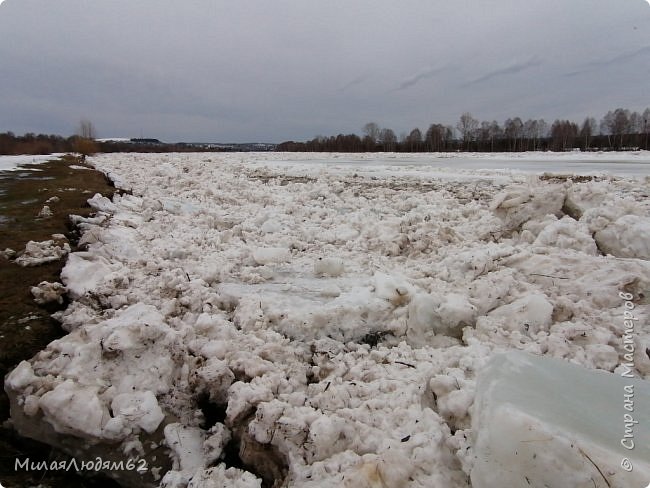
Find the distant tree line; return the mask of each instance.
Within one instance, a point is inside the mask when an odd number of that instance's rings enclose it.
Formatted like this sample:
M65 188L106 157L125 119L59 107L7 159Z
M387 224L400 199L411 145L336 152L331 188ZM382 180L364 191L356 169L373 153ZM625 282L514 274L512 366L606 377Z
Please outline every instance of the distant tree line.
M120 140L96 140L96 128L89 119L81 119L75 135L66 138L56 135L51 135L27 133L22 136L17 136L11 132L0 133L0 155L68 153L78 153L84 157L96 153L133 152L175 152L224 151L233 150L230 146L219 147L211 144L165 143L153 138L136 138Z
M580 124L567 120L555 120L551 125L543 119L531 119L524 121L520 117L510 118L501 124L496 121L479 121L468 112L463 113L455 126L434 123L424 132L416 128L397 137L391 128L383 128L372 121L363 127L363 135L350 134L325 137L319 136L307 142L286 141L274 147L277 151L338 152L433 152L460 151L493 152L546 151L569 151L578 149L583 151L650 150L650 107L641 113L620 108L606 112L598 123L594 117L588 117ZM101 152L164 152L229 151L256 150L255 145L237 145L229 146L209 144L164 143L154 139L132 139L128 141L99 141L95 139L95 130L91 122L82 119L76 135L65 138L61 136L29 133L19 136L11 132L0 133L0 155L41 154L75 152L85 155ZM272 145L266 145L265 150L273 150Z
M11 132L0 133L0 154L5 155L32 154L46 154L58 152L71 152L73 145L72 138L64 138L60 136L28 133L18 137Z
M77 153L88 155L95 153L130 152L176 152L223 151L228 149L215 148L214 146L205 147L180 143L169 144L153 139L133 139L129 141L97 141L85 134L80 134L65 138L61 136L29 133L19 136L11 132L0 133L0 155L29 155L59 153Z
M598 123L594 117L588 117L580 124L567 120L556 120L550 124L543 119L531 119L524 121L518 117L507 119L502 125L495 121L479 121L468 112L463 113L455 127L438 123L431 124L424 134L418 127L399 137L390 128L382 128L372 121L363 127L363 135L350 134L325 137L319 136L307 142L286 141L277 146L277 151L338 152L436 152L459 151L496 152L534 151L569 151L573 150L592 151L605 151L649 149L650 117L650 107L641 113L619 108L606 113Z

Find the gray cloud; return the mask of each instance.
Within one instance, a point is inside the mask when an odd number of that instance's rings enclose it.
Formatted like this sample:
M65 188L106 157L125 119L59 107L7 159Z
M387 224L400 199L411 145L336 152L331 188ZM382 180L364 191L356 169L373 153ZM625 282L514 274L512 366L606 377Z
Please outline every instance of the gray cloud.
M579 118L588 113L596 116L621 105L637 110L646 105L647 65L650 12L646 1L594 0L485 0L481 3L440 0L373 0L310 2L298 0L242 0L195 0L186 3L173 0L7 0L0 5L0 131L71 133L83 116L92 119L101 137L145 135L169 141L278 141L359 131L367 121L374 121L399 133L436 122L453 124L465 110L486 121L511 117ZM566 74L590 71L599 74L588 80Z
M344 85L338 91L343 92L355 86L361 85L362 84L371 78L371 76L367 74L365 74L357 77L350 81Z
M646 46L630 52L626 52L610 58L608 59L593 61L584 65L577 70L566 73L564 76L571 77L590 72L603 68L619 64L624 64L636 60L636 58L645 58L650 61L650 46Z
M446 68L434 68L430 67L430 68L425 69L410 77L403 80L393 91L399 91L404 90L413 86L423 80L431 78L440 73L444 72Z
M542 62L535 58L534 58L522 63L514 63L506 67L491 71L466 83L465 86L470 86L479 84L493 79L499 77L519 73L533 67L541 66Z

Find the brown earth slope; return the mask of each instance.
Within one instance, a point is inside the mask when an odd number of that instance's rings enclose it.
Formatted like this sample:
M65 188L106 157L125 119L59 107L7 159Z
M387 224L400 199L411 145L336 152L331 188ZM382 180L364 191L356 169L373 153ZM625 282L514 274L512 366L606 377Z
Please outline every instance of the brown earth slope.
M77 157L67 156L42 164L24 166L26 170L0 172L0 251L10 248L20 254L28 241L43 241L51 239L53 234L65 234L74 250L76 232L70 222L69 215L74 214L86 216L92 212L86 201L97 192L112 198L115 189L103 174L90 168L84 169L74 168L82 165ZM9 416L9 402L4 390L5 375L22 360L29 359L53 340L60 337L65 333L49 315L62 305L39 306L34 301L29 289L42 281L57 282L66 258L34 267L21 267L12 260L0 256L0 376L4 387L0 390L0 422L6 423ZM6 487L48 486L53 487L73 487L118 486L106 479L86 479L71 473L60 471L15 471L15 459L36 461L57 459L57 455L44 445L17 437L8 425L0 427L0 482ZM50 197L59 198L47 204L54 214L48 218L37 218L39 213Z

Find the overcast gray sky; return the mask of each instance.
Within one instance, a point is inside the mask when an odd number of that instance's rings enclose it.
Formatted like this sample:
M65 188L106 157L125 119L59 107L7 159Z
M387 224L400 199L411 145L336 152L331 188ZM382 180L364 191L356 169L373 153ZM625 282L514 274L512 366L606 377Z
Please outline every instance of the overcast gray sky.
M642 0L239 0L7 0L0 4L0 131L73 134L81 118L92 120L100 137L155 137L167 141L278 142L339 133L362 133L362 126L371 120L400 134L418 126L424 132L431 123L455 124L462 112L469 111L478 119L503 121L508 117L581 120L589 114L599 119L608 110L620 107L641 111L650 105L650 5Z

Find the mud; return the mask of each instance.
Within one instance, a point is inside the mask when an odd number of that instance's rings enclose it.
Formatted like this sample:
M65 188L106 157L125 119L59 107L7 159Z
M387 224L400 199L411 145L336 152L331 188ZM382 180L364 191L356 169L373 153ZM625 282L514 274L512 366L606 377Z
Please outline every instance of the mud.
M64 459L48 446L17 436L11 428L9 418L9 402L4 390L4 376L19 362L32 357L49 343L66 334L49 315L66 304L36 305L29 289L42 281L57 282L65 259L33 267L21 267L12 260L0 256L0 377L3 383L0 395L0 479L4 487L101 487L119 486L110 480L85 478L70 472L58 471L43 471L27 472L23 469L16 471L16 459L38 462ZM74 169L71 165L84 166L76 156L66 156L60 159L41 164L24 166L35 171L12 171L0 172L0 251L10 248L20 254L28 241L43 241L51 239L52 234L65 234L74 250L77 237L69 218L71 214L88 216L92 211L86 200L98 192L110 198L116 190L103 174L92 169ZM48 205L54 214L49 218L37 218L44 205ZM47 203L52 196L59 198Z

